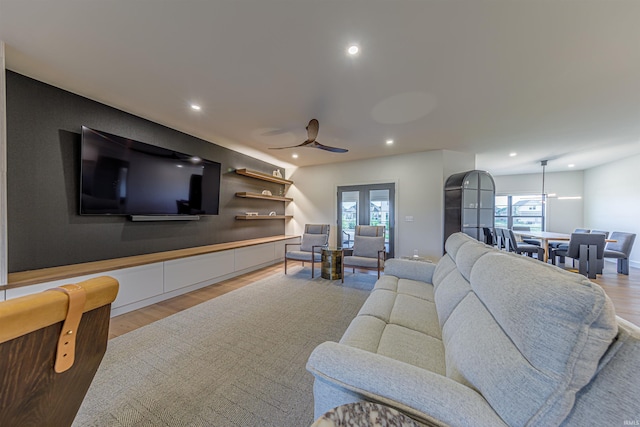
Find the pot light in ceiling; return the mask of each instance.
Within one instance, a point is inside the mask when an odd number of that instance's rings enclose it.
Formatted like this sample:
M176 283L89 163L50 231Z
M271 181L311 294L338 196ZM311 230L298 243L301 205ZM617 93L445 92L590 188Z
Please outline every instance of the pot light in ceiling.
M294 153L293 155L292 153L292 158L297 159L299 157L298 154Z
M575 167L575 164L568 164L568 167L571 168Z
M517 153L516 152L512 152L508 155L511 157L513 157L517 156Z
M347 49L347 53L352 56L354 56L358 54L360 50L359 46L355 44L351 44Z
M201 110L201 106L197 104L191 104L190 106L192 110L199 111Z
M394 140L392 139L387 139L386 142L387 145L391 145L394 144Z

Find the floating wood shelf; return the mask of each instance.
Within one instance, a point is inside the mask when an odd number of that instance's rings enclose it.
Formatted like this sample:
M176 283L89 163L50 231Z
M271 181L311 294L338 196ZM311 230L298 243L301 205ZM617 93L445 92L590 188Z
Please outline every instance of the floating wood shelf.
M235 173L242 175L262 180L276 183L280 184L289 185L293 184L293 181L282 178L276 177L275 176L260 172L246 169L236 169Z
M235 219L242 220L264 220L285 219L291 219L294 217L291 215L277 215L273 216L265 215L238 215Z
M236 195L237 197L248 198L261 199L270 200L283 201L288 202L293 201L293 199L289 197L268 195L264 195L259 193L245 192L237 192Z

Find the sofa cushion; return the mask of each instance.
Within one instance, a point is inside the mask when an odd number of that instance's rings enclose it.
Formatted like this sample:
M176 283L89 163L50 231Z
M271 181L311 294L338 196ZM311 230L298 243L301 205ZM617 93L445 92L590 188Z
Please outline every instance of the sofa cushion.
M409 279L400 279L394 276L390 276L385 273L375 284L374 289L384 289L407 295L414 296L429 301L434 301L434 289L432 284Z
M303 251L311 252L313 246L323 246L327 244L328 235L322 234L311 234L305 233L303 236L301 245L300 250ZM319 249L316 249L316 253L320 253Z
M622 319L618 319L619 325L619 332L617 338L601 362L598 373L589 384L580 390L576 397L576 403L563 425L580 426L590 425L594 426L619 425L633 425L640 414L638 392L638 374L640 370L640 331L637 327Z
M507 253L494 251L479 256L469 272L471 290L465 294L460 290L452 297L457 303L445 320L442 333L446 352L447 376L479 391L508 425L558 425L564 420L573 406L576 392L590 381L595 373L600 359L617 333L617 327L612 304L601 288L579 275L568 273L549 265ZM436 304L440 315L440 304L446 300L440 292L444 286L436 288ZM456 261L466 249L464 245L458 245Z
M444 347L441 340L432 336L408 328L393 324L388 324L382 334L377 352L379 354L385 356L443 375L445 374L444 351Z

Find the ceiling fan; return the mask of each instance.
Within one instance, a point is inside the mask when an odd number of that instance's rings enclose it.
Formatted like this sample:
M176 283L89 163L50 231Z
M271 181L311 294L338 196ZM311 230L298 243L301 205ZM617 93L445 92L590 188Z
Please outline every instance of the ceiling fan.
M317 119L312 119L307 126L306 129L308 133L308 137L306 141L298 145L285 147L270 147L270 149L283 149L299 147L307 147L316 148L332 152L339 153L345 153L349 151L347 149L328 146L320 143L315 140L317 136L319 128L319 123Z

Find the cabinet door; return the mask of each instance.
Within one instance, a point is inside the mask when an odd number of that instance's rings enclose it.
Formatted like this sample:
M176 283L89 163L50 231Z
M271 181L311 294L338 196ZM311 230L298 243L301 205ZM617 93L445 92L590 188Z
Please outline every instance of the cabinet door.
M480 202L479 207L485 209L494 209L495 199L494 192L489 190L480 190Z
M479 214L480 218L478 227L493 227L493 217L494 219L493 212L494 214L493 209L480 209L480 213Z
M478 189L464 189L462 207L466 209L474 209L478 207Z
M479 175L477 172L473 172L468 174L463 183L463 188L468 189L475 189L479 188Z
M479 188L483 190L489 190L495 193L495 189L494 184L492 179L488 174L484 173L483 173L481 174L480 175L480 184Z
M477 227L478 225L478 213L477 209L472 209L465 208L463 211L462 226L465 227Z

